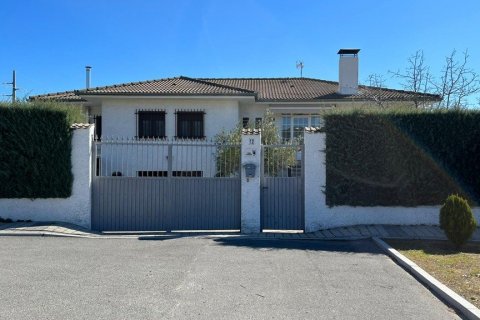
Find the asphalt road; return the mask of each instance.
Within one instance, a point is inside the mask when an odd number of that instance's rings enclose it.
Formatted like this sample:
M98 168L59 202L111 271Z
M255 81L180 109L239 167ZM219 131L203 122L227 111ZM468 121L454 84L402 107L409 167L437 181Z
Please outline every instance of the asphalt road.
M345 242L244 240L236 238L210 239L183 238L164 240L49 238L30 237L0 237L0 319L317 319L450 319L459 317L413 278L389 259L370 241Z

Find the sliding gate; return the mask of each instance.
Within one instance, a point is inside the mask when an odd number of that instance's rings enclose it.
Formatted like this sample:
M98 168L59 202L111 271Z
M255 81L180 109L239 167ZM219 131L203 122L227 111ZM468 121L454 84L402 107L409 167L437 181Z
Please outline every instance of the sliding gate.
M261 185L261 218L262 230L304 230L304 176L303 145L288 144L286 145L262 145Z
M92 229L102 231L219 230L240 230L240 146L204 142L152 140L104 140L94 142L94 177L92 183Z

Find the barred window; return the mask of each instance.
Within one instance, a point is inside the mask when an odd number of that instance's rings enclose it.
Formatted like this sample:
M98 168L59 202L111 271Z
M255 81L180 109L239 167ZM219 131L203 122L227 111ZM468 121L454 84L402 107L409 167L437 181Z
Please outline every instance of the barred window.
M166 138L165 129L165 112L161 111L140 111L136 114L138 114L138 135L137 133L138 138Z
M177 112L177 138L186 138L199 139L204 138L204 112Z

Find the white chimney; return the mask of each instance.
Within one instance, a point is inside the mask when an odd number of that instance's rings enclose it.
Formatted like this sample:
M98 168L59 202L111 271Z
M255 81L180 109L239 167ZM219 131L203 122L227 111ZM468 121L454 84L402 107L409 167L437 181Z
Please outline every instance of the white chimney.
M356 94L358 90L358 53L361 49L341 49L337 52L340 56L339 61L339 93L343 95L349 95Z
M85 66L86 72L86 89L89 89L91 84L91 68L93 67L89 66Z

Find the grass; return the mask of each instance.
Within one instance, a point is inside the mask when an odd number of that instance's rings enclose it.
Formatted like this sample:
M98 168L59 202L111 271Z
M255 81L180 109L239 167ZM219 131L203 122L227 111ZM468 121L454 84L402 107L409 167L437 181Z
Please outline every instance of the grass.
M401 253L414 262L438 280L469 301L480 309L480 243L471 242L464 246L458 252L450 242L444 241L396 240L388 240L389 244Z

